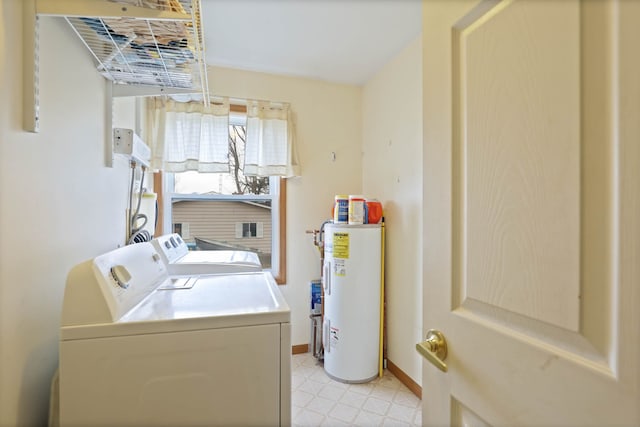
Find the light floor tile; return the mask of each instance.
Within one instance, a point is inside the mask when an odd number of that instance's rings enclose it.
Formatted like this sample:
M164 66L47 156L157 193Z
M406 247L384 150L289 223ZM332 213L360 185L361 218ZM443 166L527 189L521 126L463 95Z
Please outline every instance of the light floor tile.
M292 394L292 405L294 405L300 407L305 407L309 402L315 398L316 397L312 394L302 391L294 391Z
M315 369L315 372L309 377L315 381L326 384L327 383L332 382L333 380L327 376L322 368L318 369Z
M334 418L348 423L352 422L359 413L359 409L344 404L338 403L332 410L329 414L330 418Z
M414 394L409 391L399 390L395 395L393 400L395 404L396 403L409 407L416 408L420 407L421 403L420 399L417 398Z
M340 387L335 386L331 384L327 384L316 394L319 396L336 401L340 400L341 397L345 394L346 390Z
M300 360L299 364L302 366L306 366L314 368L318 366L318 361L307 353L310 357L306 357L298 359Z
M350 426L353 424L351 424L337 420L333 418L326 418L321 425L323 427L335 427Z
M292 390L294 390L298 389L300 385L306 381L306 380L305 376L293 374L295 375L292 375L292 382L291 387L292 385Z
M385 371L385 375L377 381L377 386L380 386L397 390L404 387L404 386L397 378L387 371Z
M316 396L306 405L306 408L310 409L316 412L323 414L328 414L335 405L337 405L335 401Z
M365 427L376 426L380 426L384 420L384 417L374 414L362 411L361 411L356 418L353 425Z
M292 423L294 427L312 426L321 427L360 426L364 427L383 426L421 426L421 401L414 395L395 377L390 372L385 371L383 377L361 384L349 384L333 380L326 375L322 365L309 353L292 356Z
M422 412L420 407L416 412L415 417L414 415L413 425L417 426L421 426L422 424Z
M373 397L368 397L363 406L363 409L370 412L380 415L385 415L390 405L390 401L383 400Z
M382 400L389 401L389 402L393 401L396 393L395 389L384 387L378 385L371 390L369 396L378 398Z
M322 390L325 385L316 381L309 379L307 379L301 384L297 387L297 391L298 390L304 391L311 394L316 395Z
M416 409L410 408L409 407L394 403L392 403L387 412L387 416L397 420L409 423L413 422L415 415Z
M365 395L369 395L375 386L369 383L365 383L363 384L353 384L349 386L349 390L353 391L357 393Z
M355 392L351 390L347 390L343 396L340 399L341 402L350 406L356 407L360 409L366 400L366 395L360 394Z
M323 422L325 420L325 416L316 412L309 410L304 409L297 415L293 423L296 426L313 427L320 426Z
M350 388L352 384L340 382L339 381L331 380L330 383L332 386L346 390Z
M382 425L384 427L411 427L411 424L393 419L391 418L385 418Z
M295 419L301 411L302 413L303 408L293 405L292 406L292 419Z
M315 367L311 366L307 366L301 365L303 366L294 367L295 373L301 375L305 377L309 377L317 373L317 369Z

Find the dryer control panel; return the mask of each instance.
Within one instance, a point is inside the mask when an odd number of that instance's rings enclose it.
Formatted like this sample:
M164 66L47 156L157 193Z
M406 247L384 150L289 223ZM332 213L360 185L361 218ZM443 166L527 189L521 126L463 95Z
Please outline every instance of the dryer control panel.
M189 251L187 244L184 241L178 233L172 233L174 234L162 235L152 240L152 243L162 257L165 264L170 264L174 263L186 255Z

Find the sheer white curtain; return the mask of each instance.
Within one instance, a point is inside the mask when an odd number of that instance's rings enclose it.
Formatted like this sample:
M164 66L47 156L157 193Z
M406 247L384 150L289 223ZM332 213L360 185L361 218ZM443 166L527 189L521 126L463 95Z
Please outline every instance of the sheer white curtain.
M177 102L171 99L157 98L150 98L148 102L148 121L152 138L152 168L172 172L196 171L201 172L229 172L228 152L229 142L229 101L226 97L206 107L200 102Z
M298 176L300 172L294 145L294 128L289 104L283 103L273 103L265 101L247 101L246 145L245 150L244 174L248 176L252 175L263 176L282 176L287 177Z

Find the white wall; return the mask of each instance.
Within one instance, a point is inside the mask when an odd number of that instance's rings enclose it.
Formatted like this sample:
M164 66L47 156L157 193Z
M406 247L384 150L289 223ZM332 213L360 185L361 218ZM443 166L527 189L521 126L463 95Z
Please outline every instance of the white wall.
M416 383L421 384L421 360L415 349L415 343L421 340L422 320L422 243L420 239L422 227L422 66L421 37L418 37L368 81L363 90L363 191L367 196L376 197L383 203L386 228L386 258L385 271L388 359L410 376Z
M128 166L119 161L114 169L105 167L104 146L104 80L95 70L89 56L65 22L52 18L41 18L40 81L40 101L41 133L26 133L22 127L22 78L33 78L22 73L21 10L23 0L0 0L0 361L0 426L46 425L50 380L57 365L58 333L63 292L67 273L73 265L114 248L124 241L128 175Z
M319 228L322 222L330 217L335 194L359 194L361 190L361 139L361 87L327 83L321 81L212 67L209 71L210 93L217 95L246 99L257 99L290 102L295 116L297 144L303 176L287 180L287 284L280 287L292 310L292 345L309 343L310 328L309 317L309 282L320 277L319 253L313 244L311 235L305 234L305 230ZM336 152L336 161L332 161L331 152Z

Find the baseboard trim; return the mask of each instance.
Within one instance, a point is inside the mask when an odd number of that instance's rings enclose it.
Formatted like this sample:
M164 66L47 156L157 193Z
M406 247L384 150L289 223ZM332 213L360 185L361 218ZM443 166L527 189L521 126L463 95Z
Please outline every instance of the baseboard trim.
M387 358L387 369L402 383L414 394L421 399L422 393L422 388L409 376L396 365Z
M293 345L292 348L292 354L300 354L309 352L309 345L307 344L302 344L298 345Z

